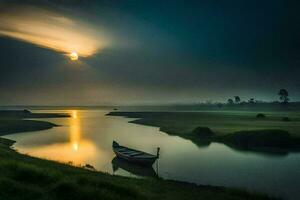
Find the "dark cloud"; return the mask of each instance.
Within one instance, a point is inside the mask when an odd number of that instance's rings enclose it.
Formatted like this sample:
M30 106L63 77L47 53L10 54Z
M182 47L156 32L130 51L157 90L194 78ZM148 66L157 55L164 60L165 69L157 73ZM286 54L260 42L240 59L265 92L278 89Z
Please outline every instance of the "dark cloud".
M3 95L0 103L5 104L15 103L22 104L25 98L27 104L81 104L163 102L194 102L208 99L221 100L233 95L240 95L245 98L253 97L270 100L276 98L277 90L284 87L288 89L292 95L292 99L299 100L300 96L299 90L300 86L299 70L300 58L300 18L298 12L300 5L295 1L274 0L254 1L176 1L66 1L48 1L13 1L13 5L24 4L33 5L51 10L55 10L60 13L104 29L113 39L112 44L91 57L81 58L79 63L70 63L65 56L53 51L4 37L0 38L0 91ZM5 9L4 1L0 1L0 5Z

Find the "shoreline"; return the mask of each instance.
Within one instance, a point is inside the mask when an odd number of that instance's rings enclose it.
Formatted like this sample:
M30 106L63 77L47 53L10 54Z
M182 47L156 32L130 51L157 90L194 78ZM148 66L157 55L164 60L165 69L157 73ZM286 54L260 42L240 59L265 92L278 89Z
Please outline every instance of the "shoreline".
M13 119L5 120L0 119L0 136L2 136L24 132L38 131L45 130L60 126L56 124L44 121L36 120L26 120L20 119L22 120L17 119Z
M117 116L129 118L133 118L129 123L158 127L160 131L164 132L172 136L177 136L191 141L199 147L209 146L213 142L225 144L229 147L239 151L246 151L264 154L281 155L286 155L291 152L300 152L300 136L295 134L290 134L288 131L280 129L264 128L258 129L249 127L244 130L244 127L230 132L215 131L210 129L216 123L212 120L221 121L228 116L216 115L221 113L207 114L208 112L159 112L151 112L131 111L127 112L123 111L112 111L106 115L109 116ZM235 126L235 120L240 120L239 116L233 115L234 116L229 116L230 120L226 121L222 125L228 129ZM255 116L242 116L243 122L249 120L252 124L255 119L259 123L264 123L265 121L255 118ZM269 119L283 123L283 127L287 125L288 122L281 122L279 117ZM200 132L195 130L200 127ZM227 127L226 123L231 125ZM206 117L210 119L205 119Z
M0 136L17 133L22 132L37 131L49 129L54 127L59 126L59 125L49 122L38 120L35 119L54 118L61 118L70 117L70 115L66 113L32 113L31 111L24 109L26 110L0 110Z
M273 199L265 194L250 192L241 189L229 188L218 186L199 185L191 183L171 180L156 179L150 178L138 179L120 176L112 175L97 171L93 171L57 162L22 154L11 148L15 141L0 137L0 168L3 172L3 176L0 177L0 188L1 192L0 197L8 199L15 198L18 193L24 194L24 199L34 199L47 196L50 199L84 199L97 197L103 199L130 199L221 199L265 199ZM17 133L23 132L19 128ZM38 128L38 126L33 126L34 128Z
M64 188L71 186L76 191L77 195L82 195L87 197L91 196L90 192L80 191L80 187L84 187L81 183L77 186L73 185L74 181L70 183L61 183L61 179L68 179L79 178L79 182L84 180L84 184L88 184L91 188L87 188L93 191L99 187L109 188L113 194L113 198L106 198L109 199L182 199L205 199L209 198L218 199L250 199L256 200L281 199L268 196L268 195L256 192L250 192L242 189L222 187L223 186L200 185L187 182L171 180L166 180L159 178L146 178L140 179L108 174L100 171L93 171L80 167L54 161L34 157L22 154L11 148L16 141L0 137L0 155L2 159L0 162L0 169L5 169L11 172L21 173L21 179L13 177L7 177L6 174L0 177L0 188L2 192L0 197L14 197L15 194L6 194L6 190L8 186L3 186L3 179L9 178L13 182L19 182L15 184L25 184L24 181L31 186L33 181L38 185L40 184L45 185L49 184L46 188L53 184L51 179L57 178L58 184L50 191L46 193L55 193L59 190L58 196L55 194L56 199L64 199L68 189ZM31 192L29 188L28 193L34 193L33 196L41 196L45 193L37 194L34 188ZM98 192L92 194L103 198L102 193L100 188ZM20 188L18 187L12 189L17 192ZM125 194L119 196L120 191ZM56 176L57 172L61 177ZM28 185L23 186L28 189ZM75 195L72 199L77 199Z

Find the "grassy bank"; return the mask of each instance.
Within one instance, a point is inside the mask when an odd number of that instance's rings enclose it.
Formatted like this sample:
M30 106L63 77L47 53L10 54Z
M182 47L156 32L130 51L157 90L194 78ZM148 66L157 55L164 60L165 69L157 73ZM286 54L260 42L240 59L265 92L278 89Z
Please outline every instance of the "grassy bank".
M199 146L206 146L213 142L221 142L237 149L248 150L252 150L265 153L286 153L290 151L298 151L300 144L300 112L266 112L264 118L257 118L257 112L251 112L229 111L213 112L112 112L107 115L114 116L121 116L138 119L131 121L134 123L153 126L160 127L160 130L172 135L176 135L192 141ZM201 126L204 133L194 131ZM209 135L205 135L205 128L210 130ZM288 117L289 121L284 121L283 119Z
M0 120L1 118L10 119L8 118L17 119L34 118L55 118L66 117L70 117L70 115L66 113L34 113L29 110L25 110L27 109L23 110L0 110Z
M33 113L28 110L0 110L0 136L2 135L15 133L20 132L35 131L48 129L57 126L55 124L48 122L36 120L30 120L27 118L54 118L65 117L69 117L69 115L67 114L51 113Z
M239 190L229 189L221 187L203 186L197 186L193 184L184 183L172 181L166 181L158 179L136 179L110 175L102 173L85 170L80 168L54 162L30 157L18 153L9 148L13 141L0 138L0 168L1 172L0 181L0 199L13 200L26 199L30 200L39 199L43 199L48 200L53 199L74 200L80 199L84 200L89 199L109 199L114 200L123 199L217 199L269 199L265 196L251 194Z
M51 161L35 158L25 155L20 154L9 147L15 142L7 139L0 138L0 169L1 173L0 180L0 199L11 200L33 200L37 199L42 200L86 200L101 199L105 200L148 199L161 199L165 200L170 199L174 200L179 199L213 199L217 200L230 199L234 200L247 199L252 200L271 199L264 195L256 194L252 194L241 190L224 188L225 187L201 186L187 183L157 179L137 179L111 175ZM39 130L40 125L45 129L47 122L23 120L11 117L9 119L1 118L2 127L16 127L13 132L18 132L30 130ZM2 134L10 134L12 129L2 128Z
M21 132L35 131L48 129L56 126L58 125L48 122L33 120L12 119L11 119L0 119L0 136L3 135Z

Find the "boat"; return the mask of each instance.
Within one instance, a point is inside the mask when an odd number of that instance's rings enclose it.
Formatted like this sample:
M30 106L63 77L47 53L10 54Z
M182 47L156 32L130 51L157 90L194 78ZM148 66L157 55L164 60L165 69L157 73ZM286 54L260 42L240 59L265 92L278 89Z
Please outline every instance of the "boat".
M158 177L155 171L151 165L145 166L130 162L129 163L128 161L115 156L111 162L112 164L113 172L116 172L120 168L134 175L144 177L150 177L154 178Z
M145 152L133 149L119 145L116 141L113 141L112 147L114 152L116 155L116 156L129 162L130 162L142 165L152 165L159 157L159 152L160 148L157 148L157 154L155 155L150 154Z

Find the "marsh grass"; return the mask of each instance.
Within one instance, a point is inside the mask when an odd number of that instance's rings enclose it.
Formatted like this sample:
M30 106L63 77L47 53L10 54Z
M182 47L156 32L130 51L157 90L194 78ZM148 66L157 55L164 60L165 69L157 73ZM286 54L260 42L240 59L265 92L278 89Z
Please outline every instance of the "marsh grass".
M203 186L175 181L170 181L159 179L136 179L111 175L51 161L35 158L25 155L20 154L9 147L15 142L7 139L0 138L0 199L9 200L92 200L96 199L107 200L131 200L138 199L145 200L149 199L162 200L182 200L189 199L193 200L197 199L202 200L207 199L222 200L226 199L235 200L246 199L250 200L271 199L267 195L255 194L240 190L221 187ZM26 131L32 131L46 129L55 126L55 124L41 121L29 120L24 120L18 117L19 113L12 114L8 112L2 112L0 115L0 134L7 134ZM171 130L176 129L176 119L166 124ZM170 119L166 115L163 119L164 123ZM10 117L5 118L3 113L10 114ZM41 114L40 117L50 117L46 114ZM26 116L31 113L25 112ZM150 119L157 120L155 117Z
M223 188L223 187L202 186L174 181L169 181L158 179L138 179L116 176L88 170L46 160L39 159L28 156L22 155L9 148L9 145L13 143L6 139L0 138L0 169L1 173L0 180L0 199L11 200L33 200L37 199L42 200L91 200L95 199L112 200L147 199L199 199L237 199L271 199L264 195L253 194L240 190Z
M49 122L34 120L13 119L1 119L0 117L0 135L10 134L15 133L22 132L35 131L47 129L57 126L57 125L54 124Z
M48 122L36 120L32 120L31 118L54 118L69 117L71 116L65 113L32 113L28 110L0 110L0 136L2 135L15 133L22 132L35 131L48 129L56 126L58 125Z
M138 118L130 122L134 123L159 127L161 131L168 133L170 135L176 135L189 140L199 146L207 146L212 142L220 142L238 150L246 150L264 153L281 154L300 150L300 112L264 112L264 117L257 118L257 115L261 115L255 112L237 111L204 111L202 112L112 112L107 115L122 116L132 118ZM282 121L282 115L294 120L288 122ZM273 149L270 151L269 147Z

